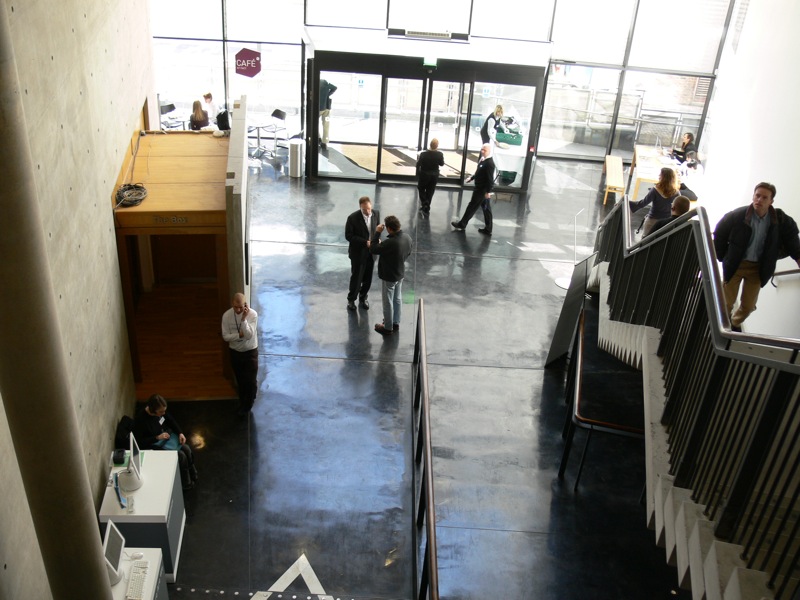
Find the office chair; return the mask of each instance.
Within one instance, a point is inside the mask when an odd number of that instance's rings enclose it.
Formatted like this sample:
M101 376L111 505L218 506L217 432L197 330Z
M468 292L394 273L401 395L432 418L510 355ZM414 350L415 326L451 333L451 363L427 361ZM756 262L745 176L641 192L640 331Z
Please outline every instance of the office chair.
M275 109L272 114L272 124L262 127L265 134L272 134L273 140L273 147L271 150L263 146L259 146L258 150L261 155L265 155L269 158L274 158L277 154L278 145L280 132L283 132L284 139L286 139L286 129L285 124L286 112L279 109Z

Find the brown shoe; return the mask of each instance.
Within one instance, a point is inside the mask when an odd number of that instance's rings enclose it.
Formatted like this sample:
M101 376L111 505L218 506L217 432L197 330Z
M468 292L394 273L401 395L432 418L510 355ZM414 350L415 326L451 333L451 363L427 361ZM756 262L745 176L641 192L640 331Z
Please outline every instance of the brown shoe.
M385 328L383 324L384 323L379 323L374 326L375 331L383 335L388 336L386 335L391 335L394 333L393 330Z

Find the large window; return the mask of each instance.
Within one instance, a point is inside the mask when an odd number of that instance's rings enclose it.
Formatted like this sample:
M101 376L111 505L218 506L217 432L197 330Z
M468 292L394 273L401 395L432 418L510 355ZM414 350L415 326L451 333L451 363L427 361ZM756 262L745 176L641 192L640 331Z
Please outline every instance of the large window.
M630 66L690 72L713 73L727 14L731 0L642 0L639 5L629 62Z
M617 94L620 73L619 69L607 69L565 64L552 64L549 73L544 114L538 147L541 152L572 156L605 156Z
M619 140L614 146L615 153L627 157L631 155L634 143L672 147L680 144L680 138L685 131L697 135L703 108L705 104L709 82L708 78L669 75L645 72L629 71L626 76L622 97L632 99L620 108L620 123L635 125L635 138Z
M548 41L553 14L554 0L509 0L499 3L494 0L472 0L472 10L471 35L504 39L510 39L534 41Z
M210 92L220 108L224 101L223 44L219 41L212 42L188 40L155 39L154 44L154 66L156 90L162 103L175 105L175 111L167 116L181 128L185 128L194 100L202 100L203 94Z
M553 59L571 61L583 60L601 64L622 65L632 19L635 0L609 0L590 2L583 0L558 0L552 36L553 44Z
M445 32L465 34L469 32L470 8L471 0L448 0L448 2L430 2L430 0L405 0L401 2L396 0L389 3L388 27L392 29L399 29L423 32L432 32L441 33Z
M371 0L366 2L362 0L306 0L306 24L318 26L363 28L370 29L382 29L386 27L387 19L387 0ZM273 4L280 7L279 3Z

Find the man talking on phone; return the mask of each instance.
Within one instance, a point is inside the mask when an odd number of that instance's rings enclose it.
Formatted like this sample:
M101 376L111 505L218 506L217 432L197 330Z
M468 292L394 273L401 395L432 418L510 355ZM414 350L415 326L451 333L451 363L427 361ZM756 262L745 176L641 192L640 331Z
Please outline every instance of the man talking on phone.
M222 317L222 337L228 343L231 365L235 375L239 399L238 415L246 416L252 408L257 394L258 353L257 324L258 316L255 310L249 307L243 294L237 293L233 296L232 308L227 310Z

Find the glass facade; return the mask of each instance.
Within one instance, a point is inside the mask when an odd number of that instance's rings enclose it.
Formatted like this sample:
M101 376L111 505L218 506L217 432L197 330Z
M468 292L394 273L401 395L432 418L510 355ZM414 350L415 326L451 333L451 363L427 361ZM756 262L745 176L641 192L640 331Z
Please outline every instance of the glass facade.
M278 11L273 5L245 0L177 0L153 8L152 18L157 92L161 101L176 105L170 124L177 127L188 115L192 101L211 91L218 107L245 93L254 112L266 119L276 107L286 111L289 136L303 132L303 56L300 42L304 24L334 36L340 27L356 28L376 35L373 52L380 54L398 43L387 36L386 27L416 31L470 33L469 44L430 42L440 58L455 58L513 64L548 65L549 71L538 149L540 153L599 159L609 152L629 158L636 143L676 144L684 130L702 134L703 119L726 26L732 28L733 45L749 0L610 0L601 3L584 0L509 0L500 7L488 0L458 0L441 9L416 0L406 2L338 0L287 0ZM424 146L434 133L451 152L478 153L479 139L475 132L496 101L518 112L522 129L528 130L532 86L521 99L496 89L496 84L479 82L464 95L464 83L432 82L431 114L426 117L416 101L422 81L394 80L387 83L387 120L380 129L381 77L353 75L336 97L336 107L350 112L333 112L332 119L347 144L374 144L382 133L388 147ZM261 53L262 72L251 79L235 73L235 54L244 47ZM431 118L426 139L418 140L419 119ZM466 115L470 92L473 98L472 114Z

